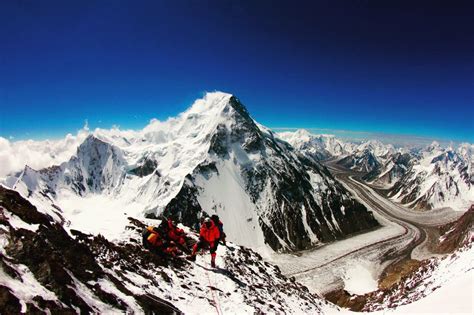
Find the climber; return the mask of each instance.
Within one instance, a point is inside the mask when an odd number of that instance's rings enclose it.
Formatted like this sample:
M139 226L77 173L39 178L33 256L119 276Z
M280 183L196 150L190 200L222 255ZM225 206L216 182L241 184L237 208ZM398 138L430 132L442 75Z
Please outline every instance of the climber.
M163 218L161 222L158 227L158 232L164 237L168 238L169 228L169 224L167 219Z
M188 248L186 243L185 234L184 230L177 227L175 222L170 218L167 220L167 224L168 228L167 231L167 236L169 240L175 242L178 247L185 252L189 254L190 250Z
M211 219L216 226L218 227L220 235L220 239L219 239L223 244L225 247L226 243L226 235L223 230L223 224L220 220L218 215L216 214L215 214L211 216Z
M194 245L192 254L186 258L190 259L188 260L195 261L196 259L196 255L198 250L208 248L210 249L211 257L211 266L215 268L216 249L217 251L218 244L220 237L219 229L210 218L205 218L200 230L200 234L199 241Z
M178 228L173 220L169 218L167 221L168 227L168 232L167 234L169 239L183 245L184 243L185 245L185 240L184 236L185 234L183 229Z
M166 235L163 235L159 227L148 226L143 232L142 235L143 246L150 251L160 255L165 254L175 256L178 254L178 250L174 242L167 239Z
M206 213L202 213L200 217L199 222L196 222L194 226L194 230L198 232L200 231L200 228L204 222L205 218L207 218L208 217Z

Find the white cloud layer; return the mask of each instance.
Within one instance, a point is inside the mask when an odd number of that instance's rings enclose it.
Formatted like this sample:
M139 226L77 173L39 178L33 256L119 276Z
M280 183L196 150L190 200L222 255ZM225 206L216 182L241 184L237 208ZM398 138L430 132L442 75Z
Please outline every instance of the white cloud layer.
M68 134L63 139L57 140L52 140L36 141L32 140L16 141L11 141L0 136L0 178L4 178L9 175L21 171L27 165L35 169L39 169L59 164L67 160L75 154L77 148L85 139L90 132L86 125L84 128L78 131L76 135Z

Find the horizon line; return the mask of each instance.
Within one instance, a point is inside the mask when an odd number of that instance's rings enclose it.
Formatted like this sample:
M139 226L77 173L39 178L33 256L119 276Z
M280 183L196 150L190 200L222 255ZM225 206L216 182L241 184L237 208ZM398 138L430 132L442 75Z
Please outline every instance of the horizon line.
M352 141L377 140L388 143L386 144L421 145L435 141L445 144L460 144L464 143L473 144L473 142L466 140L456 140L433 136L425 136L413 134L395 133L377 131L357 130L330 128L324 128L312 127L308 128L302 127L266 127L275 132L278 132L302 130L315 131L325 131L330 133L318 133L310 132L315 135L330 135L340 139ZM1 138L5 139L11 143L23 141L56 141L64 139L68 135L76 136L81 132L85 131L91 133L100 130L108 130L117 129L123 131L139 131L144 129L147 125L142 128L123 128L119 125L113 125L108 128L100 127L91 128L87 119L82 128L76 129L75 133L73 132L66 132L61 135L57 135L50 137L46 136L41 138L28 135L25 137L6 136L0 135Z

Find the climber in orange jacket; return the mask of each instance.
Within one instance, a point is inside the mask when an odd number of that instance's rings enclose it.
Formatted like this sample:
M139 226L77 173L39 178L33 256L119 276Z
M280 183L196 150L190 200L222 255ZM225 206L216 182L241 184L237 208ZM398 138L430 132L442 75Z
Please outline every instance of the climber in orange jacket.
M166 254L174 256L177 254L177 249L174 243L167 240L167 237L161 234L158 228L152 226L148 226L142 234L143 242L143 246L149 250L158 254Z
M213 222L210 218L206 218L200 229L200 237L198 242L194 245L192 254L187 258L190 260L195 261L196 257L196 254L199 249L206 248L210 248L211 258L211 266L215 268L216 249L217 251L218 244L220 237L220 233L218 228Z

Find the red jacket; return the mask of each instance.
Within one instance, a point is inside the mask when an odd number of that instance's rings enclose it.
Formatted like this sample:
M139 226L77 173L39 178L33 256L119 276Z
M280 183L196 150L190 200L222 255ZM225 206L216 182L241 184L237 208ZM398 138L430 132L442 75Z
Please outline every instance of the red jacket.
M200 237L201 237L205 240L211 244L212 244L216 241L218 241L220 237L220 233L219 230L213 222L211 220L211 225L208 229L205 223L201 226L200 233Z
M171 220L168 220L168 227L169 227L168 231L168 235L169 239L175 241L175 242L184 243L184 230L174 226Z

